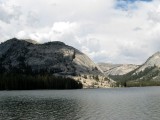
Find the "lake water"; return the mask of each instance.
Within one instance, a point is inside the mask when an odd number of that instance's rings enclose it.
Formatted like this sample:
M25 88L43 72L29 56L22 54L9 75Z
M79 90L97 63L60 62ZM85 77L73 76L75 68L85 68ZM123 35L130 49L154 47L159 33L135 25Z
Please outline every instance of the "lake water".
M47 90L25 91L0 91L0 120L160 120L160 87L145 87L143 88L122 88L100 89L93 89L71 90Z

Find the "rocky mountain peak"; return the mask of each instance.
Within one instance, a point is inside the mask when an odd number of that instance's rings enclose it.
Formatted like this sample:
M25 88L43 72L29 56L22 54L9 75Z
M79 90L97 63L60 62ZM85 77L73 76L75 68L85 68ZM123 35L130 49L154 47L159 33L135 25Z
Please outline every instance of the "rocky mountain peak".
M138 68L136 72L144 71L146 68L156 66L156 67L160 67L160 52L159 51L157 52L147 59L145 63L143 65L142 64L140 68L139 66L139 70Z
M150 57L149 58L147 61L155 61L159 59L160 59L160 52L159 51L157 52Z
M65 46L66 44L60 41L51 41L53 42L48 42L44 44L46 45L54 45Z
M153 57L155 55L160 55L160 51L157 51L154 55L153 53Z
M160 66L160 52L159 51L157 52L150 57L149 56L149 60L148 58L145 64L148 64L152 66L155 65L156 66Z
M77 80L81 80L81 81L86 87L89 86L94 85L91 83L97 83L95 84L99 87L101 86L106 87L110 85L110 81L108 78L108 80L104 82L105 77L102 71L90 58L80 51L70 46L66 45L62 42L57 41L53 42L50 42L42 44L34 44L27 40L20 40L16 38L13 38L1 44L0 45L0 63L3 67L9 71L16 68L16 69L20 69L25 72L26 66L28 69L28 67L34 72L39 72L44 71L49 73L50 74L61 76L65 76L76 77ZM102 82L97 82L100 81Z
M29 39L23 39L24 41L34 44L39 44L37 41Z

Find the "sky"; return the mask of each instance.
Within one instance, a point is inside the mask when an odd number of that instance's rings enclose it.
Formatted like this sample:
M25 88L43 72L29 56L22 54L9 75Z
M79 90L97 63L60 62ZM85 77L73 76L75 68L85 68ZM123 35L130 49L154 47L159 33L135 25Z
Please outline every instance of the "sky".
M61 41L80 50L86 54L95 62L117 63L132 64L142 64L149 57L156 52L160 50L160 0L44 0L0 0L0 42L3 42L11 38L16 37L20 39L32 39L42 43L50 41Z

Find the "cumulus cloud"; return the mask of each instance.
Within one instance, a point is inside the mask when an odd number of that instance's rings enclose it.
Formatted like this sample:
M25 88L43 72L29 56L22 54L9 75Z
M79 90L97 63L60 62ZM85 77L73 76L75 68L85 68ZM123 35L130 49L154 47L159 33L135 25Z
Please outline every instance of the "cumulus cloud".
M147 58L155 52L160 50L160 33L159 35L160 27L160 0L93 0L68 0L70 1L62 0L46 0L48 1L40 0L8 0L2 1L0 0L0 41L3 41L13 37L17 37L23 39L33 39L39 42L56 41L61 41L78 49L82 51L88 55L96 62L126 63L131 63L140 64L144 62Z

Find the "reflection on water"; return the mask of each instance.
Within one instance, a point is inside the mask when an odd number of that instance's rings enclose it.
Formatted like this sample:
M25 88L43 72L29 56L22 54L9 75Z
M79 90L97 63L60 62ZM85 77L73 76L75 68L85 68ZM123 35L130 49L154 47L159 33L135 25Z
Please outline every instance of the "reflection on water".
M151 120L160 120L160 87L147 87L145 88L127 88L105 89L95 89L73 90L61 90L59 91L55 90L33 91L0 91L0 120L89 120L87 119L94 120Z

